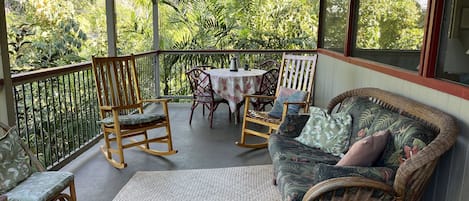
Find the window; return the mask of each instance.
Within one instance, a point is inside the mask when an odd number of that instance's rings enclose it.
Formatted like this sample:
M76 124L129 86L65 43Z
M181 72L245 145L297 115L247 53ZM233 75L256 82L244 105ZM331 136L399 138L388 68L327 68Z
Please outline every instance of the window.
M469 0L455 0L446 2L444 14L441 25L440 41L436 74L437 78L449 80L463 84L469 85L469 68L467 65L469 62Z
M340 52L344 52L344 46L347 32L346 27L347 29L348 9L349 1L343 0L324 0L325 6L325 11L323 24L324 30L322 35L323 37L323 48L324 48Z
M383 63L413 71L418 71L419 65L421 47L423 42L424 30L424 21L427 10L427 0L384 0L380 1L370 0L359 0L358 7L355 39L356 43L352 51L352 56L358 57Z

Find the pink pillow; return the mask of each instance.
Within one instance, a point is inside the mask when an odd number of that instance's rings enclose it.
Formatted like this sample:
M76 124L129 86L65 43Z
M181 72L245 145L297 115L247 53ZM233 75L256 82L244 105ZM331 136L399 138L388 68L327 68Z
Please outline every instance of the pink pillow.
M379 131L370 136L368 136L354 143L347 153L345 155L336 165L339 166L371 166L374 162L380 155L383 151L387 143L387 139L390 134L389 130L384 131Z

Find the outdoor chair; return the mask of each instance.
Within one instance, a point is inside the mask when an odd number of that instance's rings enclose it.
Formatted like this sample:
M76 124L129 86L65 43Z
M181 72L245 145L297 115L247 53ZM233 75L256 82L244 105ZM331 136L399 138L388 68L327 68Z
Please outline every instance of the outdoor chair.
M265 111L261 111L251 110L247 107L244 108L244 115L242 127L241 138L236 144L242 147L253 148L263 148L267 146L267 141L271 133L275 130L277 130L287 114L297 114L302 107L304 112L308 111L313 91L314 77L317 58L317 55L311 56L304 56L285 54L284 52L277 82L277 86L275 96L255 95L245 95L245 105L250 105L251 99L268 99L275 100L272 108L269 112ZM250 135L265 138L264 142L247 144L246 142L246 137ZM263 128L255 127L258 129L248 128L248 124L255 124L267 127L267 131Z
M43 165L29 149L19 136L18 130L16 126L10 127L0 122L1 131L0 132L0 189L0 200L16 200L39 201L51 200L72 201L76 201L76 195L74 183L74 177L73 173L62 171L46 171ZM65 190L68 192L63 192Z
M265 73L263 75L260 83L259 88L255 94L253 95L260 95L267 96L272 97L270 96L275 96L276 91L279 72L279 68L274 68L269 70ZM252 98L251 103L256 111L265 111L265 106L269 105L273 106L274 100L275 99L267 98L256 98L258 99L253 99Z
M110 164L119 169L125 168L127 165L124 160L124 149L136 146L145 152L154 155L161 156L174 154L178 151L173 149L170 122L168 108L167 104L170 99L158 99L142 100L140 92L135 60L134 54L129 56L113 57L93 57L92 60L99 105L101 127L104 133L104 139L105 145L101 147L101 150ZM160 103L164 114L144 112L143 103ZM165 129L164 135L156 137L150 137L147 130L161 128ZM150 143L162 143L167 145L167 150L161 151L150 148ZM114 154L118 156L120 160L116 161L113 157ZM124 139L131 138L128 143L124 143ZM115 142L115 146L111 146L111 142ZM141 138L132 138L137 136Z
M210 128L214 127L213 126L213 114L218 107L219 103L224 103L228 104L228 101L222 98L215 93L212 87L212 84L210 76L208 73L204 72L204 70L196 67L186 72L186 76L189 81L190 85L193 95L190 118L188 123L191 124L194 111L196 107L200 104L203 108L203 115L205 115L205 106L209 111L209 116L208 116L210 123ZM231 122L231 110L229 110L229 118Z

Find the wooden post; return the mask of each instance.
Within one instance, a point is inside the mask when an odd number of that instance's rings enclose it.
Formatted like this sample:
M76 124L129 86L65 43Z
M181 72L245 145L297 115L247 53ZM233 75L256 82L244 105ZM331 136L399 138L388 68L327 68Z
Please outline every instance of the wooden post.
M0 46L0 80L4 80L0 84L0 121L11 126L15 124L15 114L12 82L10 68L8 48L7 32L6 23L5 9L5 4L4 0L0 0Z
M158 1L154 0L152 0L152 4L153 4L152 8L153 18L153 49L157 51L156 55L154 58L154 72L155 92L156 98L158 98L161 96L160 93L160 76L159 78L160 73L159 58L160 58L159 49L160 49L159 44L159 18L158 5Z
M117 54L117 50L116 43L117 39L116 28L116 22L115 5L114 0L106 0L106 25L107 29L108 47L108 56L116 56Z

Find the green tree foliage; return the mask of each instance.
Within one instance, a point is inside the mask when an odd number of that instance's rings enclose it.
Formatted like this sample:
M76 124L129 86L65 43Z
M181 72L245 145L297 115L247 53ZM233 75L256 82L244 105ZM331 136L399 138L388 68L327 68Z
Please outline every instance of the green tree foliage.
M160 20L162 28L161 34L163 41L160 48L165 49L283 49L314 49L316 45L318 16L318 1L306 0L246 0L240 1L230 0L224 1L210 0L194 1L162 1Z
M361 0L360 3L358 27L357 40L357 47L364 49L395 49L420 50L423 37L423 18L426 14L417 1L413 0Z
M7 8L8 39L10 47L9 51L12 58L12 69L21 71L26 70L65 65L74 62L85 60L77 54L83 43L87 38L86 34L80 29L79 24L75 16L74 1L58 1L36 0L23 1L17 0L9 0L6 2Z

